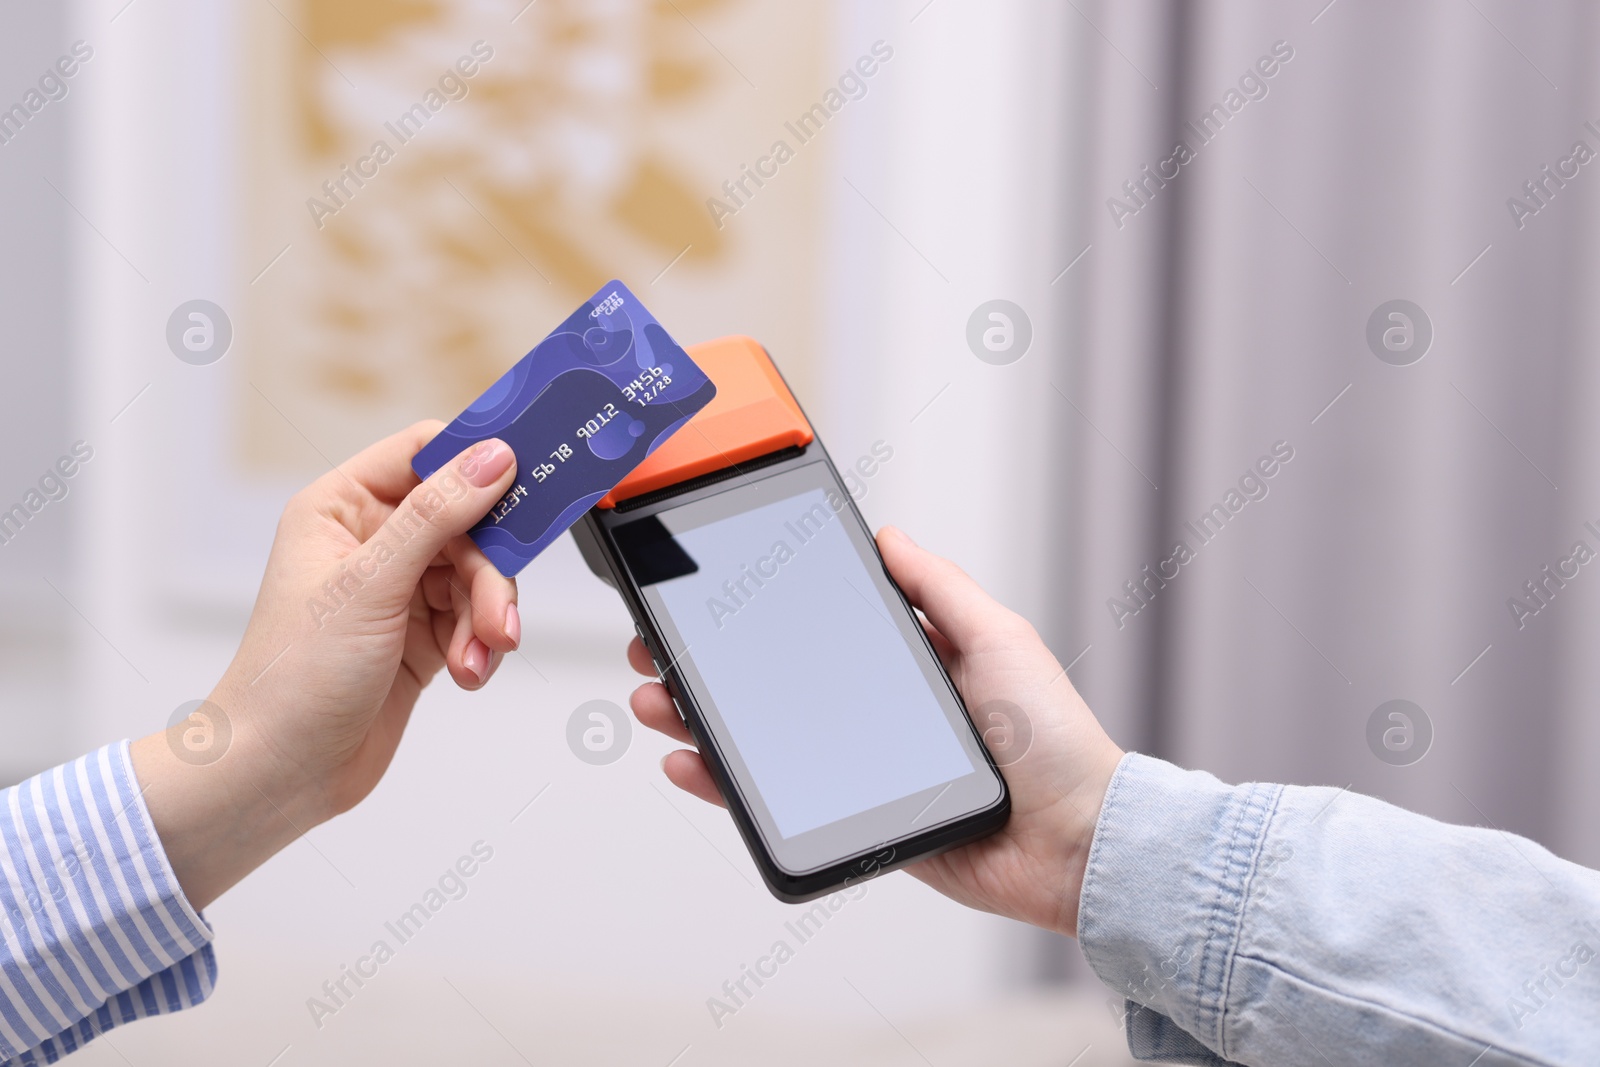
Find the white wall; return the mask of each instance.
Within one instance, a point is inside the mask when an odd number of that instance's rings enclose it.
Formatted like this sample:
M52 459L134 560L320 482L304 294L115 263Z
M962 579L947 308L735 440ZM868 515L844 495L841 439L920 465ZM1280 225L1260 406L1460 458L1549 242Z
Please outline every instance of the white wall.
M71 368L64 328L69 318L72 257L62 235L82 223L49 183L65 187L70 177L70 134L81 111L80 88L98 71L88 71L68 83L67 97L49 103L0 149L0 292L0 333L7 364L0 394L0 513L26 503L29 491L38 491L41 478L84 432L70 417ZM0 620L0 781L9 781L71 752L60 695L68 671L70 635L81 622L51 585L68 588L74 580L67 536L81 510L78 490L97 472L88 471L69 482L66 497L48 502L0 546L0 594L8 608ZM17 102L71 45L68 21L56 5L24 5L0 14L0 108Z

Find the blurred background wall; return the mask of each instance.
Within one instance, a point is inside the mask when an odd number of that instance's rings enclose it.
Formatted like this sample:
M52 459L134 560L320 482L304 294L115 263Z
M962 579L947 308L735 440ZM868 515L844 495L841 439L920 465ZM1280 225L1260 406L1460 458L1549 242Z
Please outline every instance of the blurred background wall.
M0 502L19 500L79 440L94 452L72 484L1 547L0 772L9 782L98 743L159 729L178 705L205 694L233 651L284 498L358 446L417 417L449 417L607 276L627 279L682 341L748 331L768 344L838 459L894 447L861 504L870 522L899 522L1035 621L1119 742L1226 776L1349 786L1434 815L1526 833L1574 859L1599 863L1591 643L1600 609L1575 542L1600 552L1591 440L1592 170L1574 146L1600 151L1587 6L1448 3L931 2L782 4L766 0L409 0L393 2L85 0L11 5L0 17L0 105L22 98L80 40L93 54L0 150L0 314L8 328ZM389 776L367 805L296 844L211 909L224 974L212 1004L124 1030L79 1056L85 1063L573 1062L1125 1063L1115 1017L1069 942L956 908L905 876L878 881L740 1014L717 1029L705 1001L773 940L790 912L766 896L726 816L669 793L655 765L667 745L639 734L617 764L587 767L564 746L566 716L594 697L626 703L626 613L563 540L523 574L526 645L483 694L430 691ZM314 1026L305 1002L477 840L496 850L475 886L337 1017ZM221 307L234 333L225 356L199 366L177 359L166 336L174 311L199 298ZM782 138L794 155L741 203L723 189ZM839 106L805 144L786 128L833 89ZM327 191L383 139L394 152L363 184ZM998 299L1014 342L999 352L980 343ZM433 89L441 95L421 129L387 129ZM839 80L882 42L871 78ZM473 76L439 79L465 55Z
M73 440L75 372L71 323L75 304L67 223L72 209L47 182L59 189L71 176L71 125L61 121L42 124L0 146L0 194L8 206L0 220L0 319L5 328L6 362L0 461L7 510L22 498ZM57 511L41 523L51 535L9 538L0 549L0 591L7 607L0 623L0 689L5 737L0 746L0 771L10 778L55 763L65 751L65 726L79 711L69 695L71 631L69 606L45 583L70 584L77 561L69 546L67 521L49 522L76 508L53 503ZM8 76L6 94L30 87L70 41L70 15L61 5L39 4L6 11L0 42L0 67Z

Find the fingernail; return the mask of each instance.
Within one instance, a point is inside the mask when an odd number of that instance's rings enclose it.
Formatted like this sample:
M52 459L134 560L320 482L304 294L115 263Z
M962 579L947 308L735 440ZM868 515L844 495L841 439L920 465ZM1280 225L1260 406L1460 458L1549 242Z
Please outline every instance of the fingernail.
M504 632L514 645L520 645L521 629L520 616L516 603L510 603L507 608L504 624Z
M914 540L900 528L891 525L884 528L884 532L888 534L892 537L896 537L902 540L908 544L915 545Z
M489 649L477 637L471 638L463 653L463 665L467 671L476 677L479 685L483 684L487 679L489 664Z
M479 443L468 451L461 465L461 471L471 485L482 488L494 484L516 460L508 445L498 439L491 439Z
M664 775L665 773L665 765L669 754L662 757L659 762L659 766Z

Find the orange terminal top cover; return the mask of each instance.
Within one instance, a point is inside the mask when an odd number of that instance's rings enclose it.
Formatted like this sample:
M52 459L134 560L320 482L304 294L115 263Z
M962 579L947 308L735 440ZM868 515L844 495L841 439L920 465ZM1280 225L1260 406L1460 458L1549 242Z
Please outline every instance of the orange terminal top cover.
M806 446L815 435L765 349L749 336L735 335L687 346L686 351L716 387L716 397L599 501L599 507L612 508L620 501L654 491L789 447Z

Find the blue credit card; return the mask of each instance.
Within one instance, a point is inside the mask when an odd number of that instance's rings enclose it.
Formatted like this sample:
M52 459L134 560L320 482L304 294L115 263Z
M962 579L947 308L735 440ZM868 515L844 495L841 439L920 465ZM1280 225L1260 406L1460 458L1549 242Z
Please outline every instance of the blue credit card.
M512 448L519 467L511 489L469 533L501 574L513 577L714 397L716 387L621 281L608 282L413 457L412 467L425 479L470 445L497 436Z

